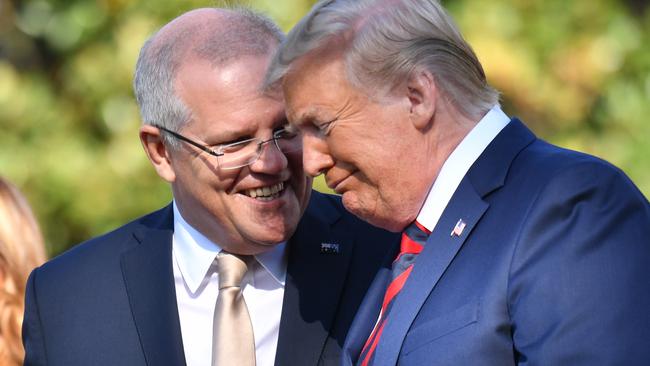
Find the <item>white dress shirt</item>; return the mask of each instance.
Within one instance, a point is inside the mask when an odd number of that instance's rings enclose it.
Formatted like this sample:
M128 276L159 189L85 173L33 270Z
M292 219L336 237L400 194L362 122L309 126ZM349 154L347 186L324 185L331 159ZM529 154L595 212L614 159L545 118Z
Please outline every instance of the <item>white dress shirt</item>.
M502 111L499 105L495 105L476 125L453 151L443 165L439 174L434 182L416 220L430 231L434 229L451 198L469 169L492 141L509 122L510 118Z
M218 291L218 274L214 259L222 249L192 227L183 219L174 202L173 266L177 303L186 362L188 366L210 366L212 354L213 317ZM254 331L257 366L272 366L274 362L278 340L287 264L285 252L286 243L281 243L268 252L255 256L256 260L251 265L242 283L243 293L250 315Z

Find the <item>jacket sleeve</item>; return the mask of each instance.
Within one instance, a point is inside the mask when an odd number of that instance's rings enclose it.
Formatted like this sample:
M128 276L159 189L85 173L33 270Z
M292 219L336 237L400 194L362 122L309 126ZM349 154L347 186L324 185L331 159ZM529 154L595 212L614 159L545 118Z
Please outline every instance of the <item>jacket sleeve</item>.
M46 356L44 340L41 324L36 288L36 280L38 269L37 267L29 276L26 287L25 304L25 309L22 330L23 343L25 350L25 355L24 366L35 366L46 365Z
M575 166L560 173L545 186L527 215L519 236L509 275L508 307L513 325L513 337L518 365L572 365L645 365L650 359L650 206L645 198L621 171L604 163L588 163Z

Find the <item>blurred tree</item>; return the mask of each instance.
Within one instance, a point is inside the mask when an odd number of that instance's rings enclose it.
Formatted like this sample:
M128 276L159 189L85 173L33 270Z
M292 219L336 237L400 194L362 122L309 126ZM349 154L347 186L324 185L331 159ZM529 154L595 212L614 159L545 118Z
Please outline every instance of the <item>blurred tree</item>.
M59 253L75 243L106 231L168 202L171 198L168 187L155 174L141 149L137 135L140 120L131 89L132 74L139 49L146 38L159 27L181 13L193 8L231 3L247 5L266 12L287 30L310 9L313 0L184 1L69 0L0 0L0 172L18 184L30 198L43 225L51 255ZM650 126L641 119L650 113L650 14L646 1L528 0L452 0L442 2L448 7L480 58L492 83L503 92L502 103L509 114L519 116L537 132L555 143L601 156L624 169L646 194L650 194ZM327 189L321 179L314 184L320 189Z

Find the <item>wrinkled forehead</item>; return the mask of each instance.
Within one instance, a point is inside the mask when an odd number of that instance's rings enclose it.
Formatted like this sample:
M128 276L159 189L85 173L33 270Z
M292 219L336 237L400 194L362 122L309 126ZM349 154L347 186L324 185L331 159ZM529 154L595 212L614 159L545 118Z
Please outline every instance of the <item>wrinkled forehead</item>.
M319 55L313 55L301 59L290 71L285 77L282 85L285 98L286 112L290 123L298 126L314 121L335 118L334 114L359 95L358 91L349 83L342 58L338 57L319 57Z

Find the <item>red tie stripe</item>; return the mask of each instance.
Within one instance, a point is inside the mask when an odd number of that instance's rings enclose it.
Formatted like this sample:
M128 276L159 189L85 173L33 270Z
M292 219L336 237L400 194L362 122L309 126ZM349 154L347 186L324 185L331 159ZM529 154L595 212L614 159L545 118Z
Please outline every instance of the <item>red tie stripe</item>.
M379 339L383 331L385 323L385 321L382 321L380 326L376 329L378 329L376 334L373 338L372 334L371 336L368 340L369 342L372 338L372 342L370 345L368 350L367 351L367 357L365 357L361 363L361 366L368 366L378 342ZM364 352L367 346L368 348L368 342L364 347Z
M359 357L358 365L365 366L372 365L374 353L377 346L387 320L393 301L402 289L413 268L413 264L417 255L421 252L430 232L416 221L403 231L400 247L400 251L392 266L393 279L386 289L378 321L366 342Z
M408 237L406 233L402 233L400 248L400 252L396 258L395 262L399 261L403 254L419 254L423 248L423 245L415 241Z
M411 264L408 268L392 281L389 285L386 291L382 305L382 310L385 310L392 301L396 295L400 292L410 273L412 269L413 265Z

